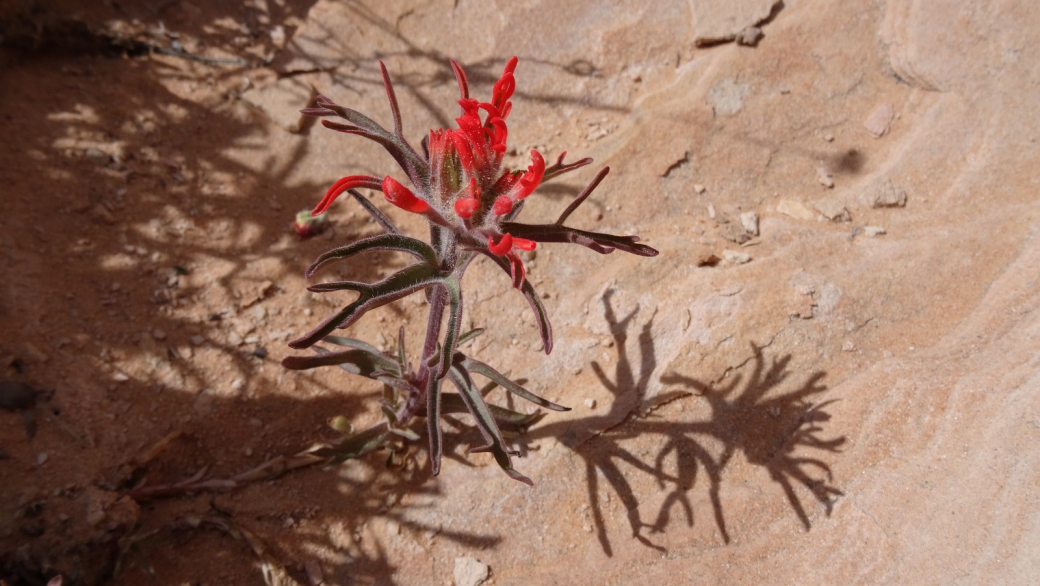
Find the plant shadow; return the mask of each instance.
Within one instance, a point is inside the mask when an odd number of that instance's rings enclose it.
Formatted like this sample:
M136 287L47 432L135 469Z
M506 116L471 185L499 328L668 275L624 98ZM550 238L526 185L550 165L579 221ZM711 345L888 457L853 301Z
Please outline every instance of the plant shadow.
M834 502L844 493L835 485L831 469L822 455L839 453L846 437L825 437L825 425L831 417L827 409L835 400L813 401L826 391L823 372L815 372L789 390L792 374L788 368L792 355L769 359L761 347L751 345L750 373L728 373L719 381L707 382L676 373L662 375L661 382L673 389L656 398L656 406L693 397L707 406L707 418L680 414L676 420L663 420L650 409L639 410L656 363L652 335L653 315L642 324L638 340L640 359L638 373L626 351L627 331L633 326L639 307L620 319L615 315L609 289L603 298L604 312L619 355L611 377L594 361L592 367L601 384L616 397L608 414L579 420L576 425L607 429L585 440L567 442L569 431L564 431L562 443L584 460L588 494L595 530L603 552L610 557L614 552L608 535L600 477L604 479L624 507L632 536L645 546L665 551L649 537L666 529L677 507L690 528L694 523L694 507L690 497L700 478L708 493L715 525L724 543L732 541L721 496L727 469L739 455L749 464L765 469L806 531L811 528L811 519L798 489L805 489L830 515ZM653 520L645 520L635 476L624 467L652 478L659 492L666 492ZM553 437L562 425L550 425L532 431L534 437ZM647 444L653 455L644 456ZM638 439L638 447L625 447Z

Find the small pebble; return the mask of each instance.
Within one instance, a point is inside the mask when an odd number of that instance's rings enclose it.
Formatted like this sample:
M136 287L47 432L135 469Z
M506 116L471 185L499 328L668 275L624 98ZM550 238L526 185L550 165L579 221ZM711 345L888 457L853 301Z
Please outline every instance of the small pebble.
M759 221L758 214L754 211L741 213L740 217L741 225L747 233L753 236L757 236L759 233Z
M129 377L125 374L121 373L117 373L112 376L114 381L119 382L124 382L129 380Z
M702 194L706 191L706 187L704 185L700 184L695 184L693 187L695 192L698 194Z
M46 453L41 453L37 455L36 461L37 465L43 465L48 459L48 454Z
M202 345L205 341L204 337L200 335L193 335L190 339L191 344L198 346Z
M844 352L851 352L855 350L855 344L850 340L848 340L843 343L841 350Z
M707 208L708 214L710 219L715 219L716 217L716 211L712 203L709 202Z
M723 257L728 262L735 265L745 264L750 262L751 258L749 254L743 252L730 250L723 250Z
M833 142L834 138L835 138L833 134L827 134L823 137L826 142Z
M268 354L267 350L263 347L258 347L253 351L253 355L258 358L262 359L266 358Z
M866 226L862 229L866 235L871 237L875 237L886 234L886 230L882 227L876 226Z
M234 390L240 390L245 387L245 382L241 379L235 379L231 384L231 388Z
M584 402L584 405L589 409L594 409L596 406L596 400L591 398L586 398Z
M156 340L165 340L167 336L163 330L159 329L152 329L151 336Z
M828 188L833 188L835 184L833 178L833 176L829 169L820 166L817 170L817 178L820 184Z

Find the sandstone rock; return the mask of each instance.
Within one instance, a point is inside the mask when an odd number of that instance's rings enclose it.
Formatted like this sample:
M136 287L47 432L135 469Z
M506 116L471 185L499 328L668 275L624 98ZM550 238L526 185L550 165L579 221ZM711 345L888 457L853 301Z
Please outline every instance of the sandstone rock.
M816 216L811 210L802 203L798 201L786 199L781 199L777 204L776 211L780 213L799 220L813 220Z
M750 262L751 258L749 254L742 252L727 249L723 251L723 258L728 262L735 265L745 264Z
M456 586L478 586L483 583L488 577L490 573L490 569L488 565L472 557L455 557L454 577Z
M886 102L876 108L864 122L864 127L870 135L876 138L880 138L888 133L895 114L894 108L892 104Z
M757 212L753 211L741 213L740 218L741 224L746 232L751 236L755 236L759 235L759 218Z
M904 190L890 179L886 179L879 184L863 193L860 198L861 202L873 208L900 207L905 207L907 200L907 196Z
M816 211L832 222L850 222L851 218L849 212L841 201L835 198L828 198L816 201L813 205Z

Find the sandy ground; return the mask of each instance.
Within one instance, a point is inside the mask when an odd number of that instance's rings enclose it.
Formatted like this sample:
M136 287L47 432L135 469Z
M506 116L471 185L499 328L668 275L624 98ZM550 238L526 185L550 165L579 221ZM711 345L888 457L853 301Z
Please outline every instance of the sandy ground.
M491 569L486 584L1032 584L1040 571L1040 247L1038 69L1040 9L1028 3L897 0L614 3L272 0L114 3L0 0L0 378L45 390L34 401L6 395L0 417L0 575L9 586L41 584L60 573L68 584L477 584L456 572L457 558L474 558ZM395 82L409 138L454 123L457 93L448 58L466 66L474 94L484 97L511 55L520 56L507 164L522 168L528 150L595 158L597 164L542 187L523 212L527 222L552 221L603 164L612 172L572 224L641 238L662 252L654 259L543 245L528 268L556 327L556 348L545 357L527 305L495 268L478 262L466 280L468 323L489 330L466 350L574 410L549 414L520 439L527 455L515 464L536 482L533 489L505 477L487 454L465 455L481 438L466 416L450 421L441 476L432 478L423 441L386 467L386 452L329 469L306 468L241 486L146 500L134 487L229 477L334 436L325 421L342 414L358 429L379 421L379 385L330 369L291 373L280 366L288 343L351 298L306 293L302 271L324 250L380 230L350 201L335 204L330 231L305 241L293 234L291 221L341 175L397 173L377 146L316 126L297 113L320 93L390 124L377 62L384 60ZM427 305L415 296L380 308L347 332L386 348L404 324L409 346L418 348ZM388 254L362 257L337 276L374 280L407 262ZM423 225L373 198L411 234L424 235Z

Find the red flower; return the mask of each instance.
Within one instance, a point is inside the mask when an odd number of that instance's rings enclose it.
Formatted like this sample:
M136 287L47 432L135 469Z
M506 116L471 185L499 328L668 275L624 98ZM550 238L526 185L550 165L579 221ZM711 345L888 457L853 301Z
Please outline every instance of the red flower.
M407 211L417 213L422 213L428 211L430 207L428 203L418 198L406 187L388 175L382 181L381 187L387 201Z

